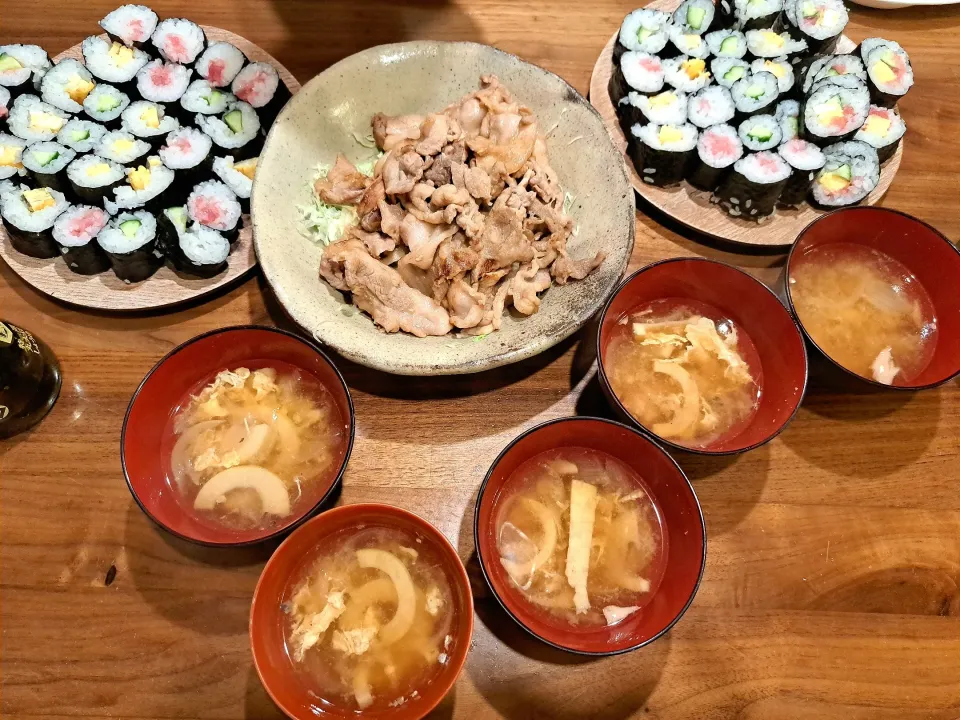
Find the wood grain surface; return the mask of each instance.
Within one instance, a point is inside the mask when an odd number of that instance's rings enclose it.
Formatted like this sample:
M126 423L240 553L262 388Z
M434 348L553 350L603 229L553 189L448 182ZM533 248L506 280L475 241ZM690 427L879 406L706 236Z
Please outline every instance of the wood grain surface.
M61 259L37 259L19 253L12 246L4 228L0 228L0 258L27 283L39 291L65 303L97 310L120 311L150 310L178 305L204 297L241 279L256 266L257 260L252 241L252 228L249 215L245 214L241 220L241 229L228 258L226 270L213 278L203 279L180 275L168 262L146 281L132 284L124 283L110 271L91 276L80 275L71 271ZM260 47L240 36L217 27L203 26L208 40L229 42L242 50L251 61L268 62L276 66L282 80L293 94L301 87L291 73ZM80 42L55 56L56 62L66 57L83 61ZM98 30L92 18L86 31L91 34ZM43 44L52 57L52 49L37 38L36 43Z
M777 208L774 214L760 223L740 217L733 217L711 202L711 193L698 190L685 182L674 187L656 187L643 181L627 152L627 141L608 89L613 70L612 55L618 33L614 33L604 47L595 65L590 82L590 100L600 113L615 144L625 155L629 180L646 205L654 206L674 220L692 230L717 239L737 244L777 248L787 251L804 227L826 213L806 203L798 208ZM900 167L904 147L902 141L892 156L883 164L878 185L860 204L875 206L888 190ZM656 0L647 6L667 11L675 9L680 3L675 0ZM838 43L837 52L852 52L856 45L845 35Z
M634 654L591 662L551 651L527 638L491 601L472 561L472 502L487 466L509 439L537 422L571 413L608 414L593 369L593 327L537 358L480 376L430 379L395 378L339 361L354 395L358 417L357 441L340 502L385 501L415 510L454 540L476 579L478 623L464 675L433 718L744 720L956 720L960 715L960 382L921 394L858 392L816 365L806 401L794 423L770 445L736 459L680 458L700 497L708 528L707 568L699 593L688 613L667 636ZM60 401L38 429L0 444L0 714L5 718L279 718L252 670L247 634L249 599L270 548L224 553L180 543L149 524L127 492L117 458L121 424L130 395L156 360L178 343L214 327L251 322L290 326L259 277L178 313L114 316L71 310L35 292L6 267L0 269L0 314L45 338L62 360L66 383ZM547 5L526 0L267 2L160 2L158 12L230 29L262 45L304 81L331 63L371 44L419 38L486 41L553 70L585 93L596 58L631 3L607 1L558 0ZM902 108L910 124L901 172L881 204L914 213L955 239L960 235L960 94L956 90L960 8L927 8L888 12L852 8L851 38L889 33L911 51L918 83ZM113 4L51 2L2 7L3 42L41 42L53 53L77 43ZM784 256L736 253L679 232L661 213L637 214L637 242L630 268L671 256L704 255L733 262L772 282Z

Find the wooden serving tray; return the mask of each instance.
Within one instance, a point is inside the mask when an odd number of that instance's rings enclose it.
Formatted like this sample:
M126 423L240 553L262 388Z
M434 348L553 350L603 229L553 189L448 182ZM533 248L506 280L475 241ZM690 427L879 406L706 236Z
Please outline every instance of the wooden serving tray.
M210 279L188 278L177 275L168 263L163 266L150 278L137 284L125 284L109 270L98 275L86 276L73 273L60 258L38 259L24 255L14 250L4 229L0 226L0 256L19 277L38 291L70 305L109 311L137 311L163 308L180 304L209 295L243 278L256 267L257 262L252 239L252 226L248 215L243 215L241 230L228 258L228 267L224 272ZM291 73L260 47L229 31L209 26L201 26L209 40L229 42L237 47L252 61L268 62L276 67L282 80L293 94L301 87ZM67 58L82 60L81 44L77 44L56 56L55 61Z

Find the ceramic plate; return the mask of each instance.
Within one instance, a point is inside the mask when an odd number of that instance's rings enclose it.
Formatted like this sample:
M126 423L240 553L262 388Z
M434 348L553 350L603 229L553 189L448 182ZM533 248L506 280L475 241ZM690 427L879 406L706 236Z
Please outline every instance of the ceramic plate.
M261 157L252 202L255 248L265 275L280 302L295 321L317 338L353 361L378 370L405 375L472 374L534 356L577 331L598 310L622 276L632 251L635 228L634 194L627 180L623 157L611 141L599 115L579 93L558 76L494 48L478 44L421 41L374 47L345 59L311 80L289 103L273 127ZM403 333L385 334L318 276L322 248L301 235L297 205L309 201L316 164L333 162L339 151L355 162L369 159L373 151L357 141L370 134L370 118L377 112L393 114L436 112L479 87L479 77L496 74L520 102L532 108L543 128L549 129L548 146L550 159L564 189L574 197L571 213L580 229L567 246L572 257L592 256L602 248L608 255L601 268L585 280L546 290L539 313L521 319L506 315L501 330L481 339L445 337L418 338Z

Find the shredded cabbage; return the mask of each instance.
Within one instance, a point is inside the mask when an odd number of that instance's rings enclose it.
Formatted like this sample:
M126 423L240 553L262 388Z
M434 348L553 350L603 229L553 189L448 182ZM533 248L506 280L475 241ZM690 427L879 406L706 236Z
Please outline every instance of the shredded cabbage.
M302 234L316 244L325 246L339 240L347 228L357 223L358 219L355 207L328 204L320 200L312 188L316 180L326 177L332 166L328 164L318 164L313 179L308 189L310 202L296 206L301 218L300 230ZM384 153L380 152L368 160L355 165L360 172L368 176L373 176L375 165Z

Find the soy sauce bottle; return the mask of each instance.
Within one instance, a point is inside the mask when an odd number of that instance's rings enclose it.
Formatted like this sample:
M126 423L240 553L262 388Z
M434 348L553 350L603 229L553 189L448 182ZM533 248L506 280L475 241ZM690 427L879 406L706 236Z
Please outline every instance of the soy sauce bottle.
M0 321L0 438L7 438L24 431L38 423L53 407L59 395L62 380L60 365L50 348L41 340L23 328L6 321Z

